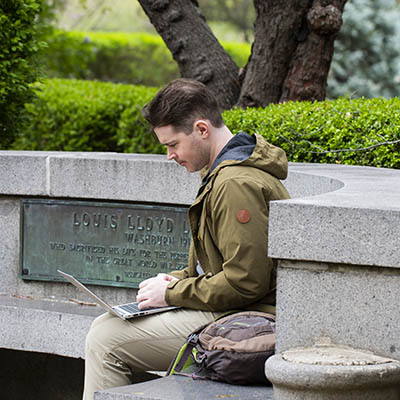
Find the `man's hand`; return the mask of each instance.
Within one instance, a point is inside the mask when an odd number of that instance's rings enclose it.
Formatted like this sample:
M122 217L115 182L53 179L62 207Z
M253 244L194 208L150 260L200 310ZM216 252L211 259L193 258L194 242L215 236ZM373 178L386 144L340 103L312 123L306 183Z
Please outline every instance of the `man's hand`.
M137 297L137 301L139 304L139 309L143 310L143 309L159 307L168 306L165 300L165 292L168 285L171 282L178 279L170 275L159 273L156 277L150 278L140 283Z

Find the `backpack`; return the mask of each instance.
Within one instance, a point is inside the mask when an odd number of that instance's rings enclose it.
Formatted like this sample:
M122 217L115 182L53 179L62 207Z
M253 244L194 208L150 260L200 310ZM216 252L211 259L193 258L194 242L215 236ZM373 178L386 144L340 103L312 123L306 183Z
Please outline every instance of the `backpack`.
M242 385L255 384L269 384L264 372L265 361L274 354L275 338L275 317L271 314L253 311L245 311L227 315L225 314L208 324L200 327L189 335L186 341L171 364L167 373L168 375L177 374L198 378L209 379Z

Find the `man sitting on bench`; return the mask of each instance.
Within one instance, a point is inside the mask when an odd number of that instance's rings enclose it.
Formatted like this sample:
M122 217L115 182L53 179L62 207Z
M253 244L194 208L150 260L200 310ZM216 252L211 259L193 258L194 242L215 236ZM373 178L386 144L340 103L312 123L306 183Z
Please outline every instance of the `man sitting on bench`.
M166 370L189 333L201 325L211 322L220 314L228 310L253 310L275 313L276 264L267 256L269 202L290 197L279 180L287 177L287 160L284 151L268 143L259 135L250 135L240 132L234 136L224 123L216 99L205 85L193 80L179 78L160 91L143 110L143 114L152 127L161 144L166 146L169 160L174 160L190 172L201 171L202 181L195 200L188 211L192 235L188 266L183 270L159 275L144 281L140 284L137 300L141 309L170 305L183 306L181 309L125 321L108 313L99 317L94 321L86 339L85 400L93 399L93 393L98 390L130 384L136 371Z

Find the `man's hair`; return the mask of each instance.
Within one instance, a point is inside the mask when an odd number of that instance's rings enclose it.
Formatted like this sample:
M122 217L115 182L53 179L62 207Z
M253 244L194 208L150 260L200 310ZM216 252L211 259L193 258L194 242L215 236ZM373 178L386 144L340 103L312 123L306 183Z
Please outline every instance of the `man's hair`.
M164 88L159 91L150 103L143 107L142 112L145 119L149 122L153 129L159 127L171 125L175 131L182 131L189 135L193 130L193 125L196 119L206 119L210 121L213 126L217 128L221 127L224 123L218 103L216 99L209 89L203 84L195 80L181 78L171 82Z

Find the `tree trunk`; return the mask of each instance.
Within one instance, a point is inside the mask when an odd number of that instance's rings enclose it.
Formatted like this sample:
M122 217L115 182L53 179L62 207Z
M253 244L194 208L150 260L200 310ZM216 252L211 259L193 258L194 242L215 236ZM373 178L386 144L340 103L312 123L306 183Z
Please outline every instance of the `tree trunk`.
M226 109L236 105L243 107L267 106L268 104L292 100L323 100L325 96L327 78L334 48L334 41L341 26L343 9L347 0L253 0L256 12L255 37L249 62L241 72L213 35L198 7L197 0L138 0L144 10L170 50L179 67L181 76L196 79L206 84L216 96L222 108Z
M280 100L282 89L292 57L295 52L299 39L303 35L305 19L312 0L253 0L256 12L255 35L251 56L247 66L239 102L240 106L265 106L271 103L276 103Z
M332 57L334 41L342 23L341 17L346 0L272 0L268 1L260 0L253 0L256 10L255 37L251 57L247 65L239 102L239 106L265 106L271 103L293 100L323 100L325 96L327 78Z
M239 69L222 47L209 28L199 8L196 0L139 0L139 2L152 23L165 42L179 66L181 76L196 79L207 85L217 98L222 108L226 109L232 107L239 97L240 87L238 76Z
M334 0L330 2L332 4L325 5L327 2L323 0L316 0L307 14L307 18L308 34L306 40L298 44L296 51L293 57L284 83L280 100L282 102L292 100L292 101L311 100L324 100L326 96L327 79L334 51L334 42L342 24L342 14L346 0Z

